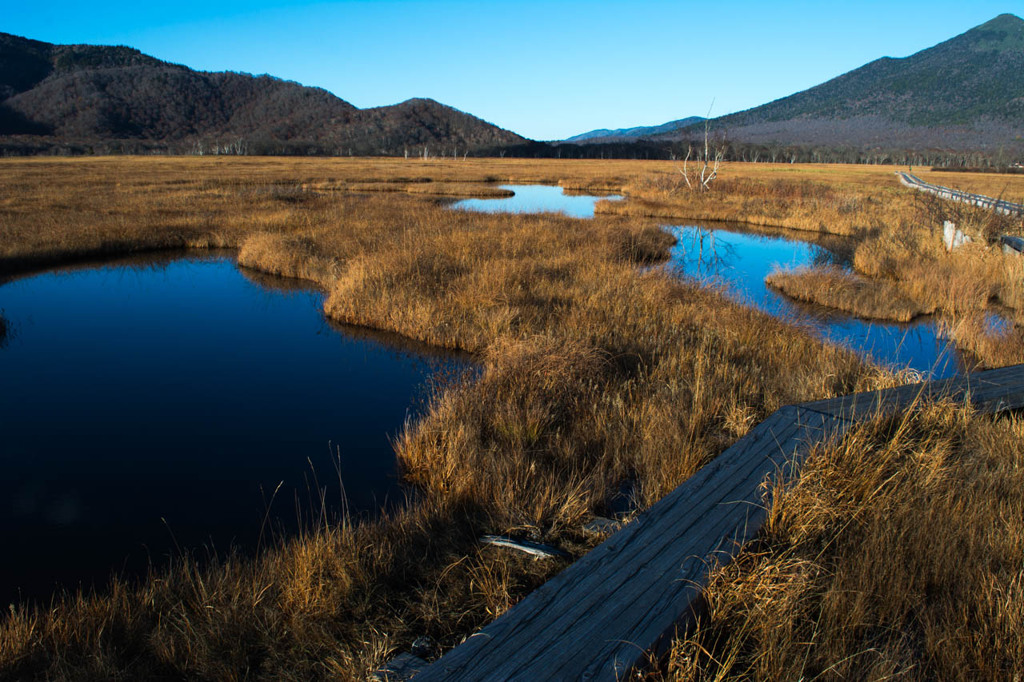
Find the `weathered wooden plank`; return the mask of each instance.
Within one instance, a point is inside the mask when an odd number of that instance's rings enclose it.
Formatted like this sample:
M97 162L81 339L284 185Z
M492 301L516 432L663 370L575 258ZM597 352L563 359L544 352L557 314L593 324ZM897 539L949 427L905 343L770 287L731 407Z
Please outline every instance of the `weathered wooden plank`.
M1024 254L1024 238L1008 235L1004 235L1000 238L1000 242L1004 249L1004 253L1008 252L1015 254Z
M977 381L970 386L971 400L977 409L987 412L998 412L1016 409L1024 408L1024 364L980 373Z
M590 621L586 619L599 605L615 594L623 582L629 582L644 564L646 552L655 546L635 539L641 529L650 532L651 526L634 521L564 572L534 592L513 609L439 662L449 678L470 675L469 665L476 680L495 675L505 656L513 656L518 661L538 659L545 647L550 647L560 640L565 630ZM724 453L713 465L702 469L698 477L705 485L696 492L715 494L708 482L717 478L726 482L731 475L741 448ZM645 515L647 521L670 516L683 497L674 493L654 506ZM615 571L604 580L595 580L602 565L607 565L616 556L629 557L622 569ZM533 638L520 644L515 635L524 631L529 626L545 633L544 639ZM485 639L494 639L485 662L477 653ZM569 608L548 609L560 599ZM760 431L766 432L771 429L772 423L768 420ZM580 643L580 633L574 632L571 640ZM426 679L432 679L433 667L426 672Z
M575 678L614 679L644 657L645 651L670 629L700 592L700 587L716 560L729 560L758 530L765 512L760 499L760 482L779 469L798 447L841 422L821 414L804 415L796 408L782 409L647 512L420 675L417 679L490 679Z
M389 661L381 668L371 673L368 678L374 682L406 682L414 677L428 665L426 661L411 653L406 652L400 654Z
M602 679L615 679L643 657L644 642L652 643L671 628L677 618L699 594L699 586L713 567L713 559L728 559L747 538L746 534L759 525L763 511L758 500L753 500L745 494L757 489L759 482L772 466L759 470L747 481L737 481L737 494L722 499L736 504L722 508L719 515L704 513L702 525L684 530L679 538L671 538L665 553L660 547L654 559L634 559L634 567L623 577L629 582L617 587L611 597L601 602L599 610L588 614L584 646L594 652L582 674ZM548 669L568 672L579 665L579 655L553 658ZM579 628L563 634L575 640L580 637ZM616 622L617 632L608 632L608 622ZM777 444L782 451L788 450L784 444ZM679 565L672 561L673 552Z
M645 536L633 537L639 527L635 521L603 545L601 553L596 550L576 564L582 573L592 573L594 586L576 589L576 584L561 577L527 598L535 600L537 612L545 612L549 600L553 603L559 600L574 604L572 614L559 609L544 613L543 627L546 641L532 640L522 645L514 644L510 647L510 654L518 651L523 658L543 655L543 646L556 646L562 633L571 629L573 639L578 641L583 635L579 628L596 621L587 618L581 626L580 614L592 614L613 595L620 594L623 583L643 587L642 583L636 581L637 575L643 573L649 561L648 555L657 551L658 545L647 541ZM735 484L736 457L723 457L716 470L720 475L712 478L689 499L678 496L664 500L648 512L648 520L655 517L673 518L678 511L675 507L685 503L699 508L712 503L725 494L716 483ZM628 557L627 566L601 579L595 571L605 562L605 554ZM694 530L684 519L675 532L681 535ZM671 541L673 534L671 528L660 541ZM574 596L565 596L565 590L579 592ZM745 454L738 449L729 455ZM588 566L589 562L597 563L597 567ZM525 602L516 609L527 607ZM491 630L498 630L499 623Z
M685 628L690 625L703 587L716 567L730 562L747 543L755 538L767 515L768 491L761 483L790 476L813 444L845 430L849 425L843 421L817 413L799 411L795 420L800 427L788 440L765 452L767 459L753 467L750 476L738 481L731 495L734 499L723 498L722 505L732 504L742 508L719 514L722 522L708 525L698 537L696 526L671 545L670 551L659 556L659 560L672 566L673 556L684 557L675 576L667 576L670 583L650 586L653 593L627 601L625 609L609 614L609 618L636 623L630 629L636 638L632 641L608 643L603 653L606 659L614 656L616 672L646 663L647 653L643 649L661 653L665 651L678 626ZM596 677L601 677L597 666L602 658L599 653L592 665L582 669ZM647 607L652 602L664 605L662 610Z
M1007 201L932 184L925 182L916 176L898 170L897 174L902 184L949 200L970 203L977 206L987 208L1009 215L1019 215L1024 214L1024 205L1012 203Z
M649 649L658 654L667 647L678 626L686 627L693 616L703 588L716 566L730 562L746 543L755 537L767 513L763 503L761 482L780 472L776 461L758 467L754 473L736 486L737 496L722 503L732 506L716 513L705 513L708 523L689 529L683 536L672 541L657 557L648 575L637 574L631 579L642 585L643 591L627 591L623 599L607 600L600 612L593 614L593 628L600 638L590 638L597 647L581 669L578 657L562 658L561 666L551 667L557 674L552 679L574 679L579 672L586 679L621 679L625 672L646 662ZM778 454L791 453L808 442L810 429L802 429L793 435L788 443L779 443L776 450ZM614 622L625 635L607 632L607 622ZM566 636L577 636L575 629Z
M987 412L1024 407L1024 365L938 382L906 386L782 408L635 520L417 676L417 680L621 679L630 669L646 660L647 652L667 642L679 623L685 626L714 567L733 558L757 534L766 515L763 483L797 470L811 445L848 429L854 422L881 412L891 412L927 400L951 396L968 401Z
M858 420L881 411L891 411L907 407L915 401L926 397L925 390L922 384L913 384L885 391L875 391L853 394L834 399L802 403L801 407L848 420Z
M858 420L879 412L889 413L906 408L918 401L925 402L949 398L955 400L969 400L976 408L991 412L1024 407L1021 391L1024 386L1024 365L1012 366L939 381L911 384L893 389L859 393L832 399L802 403L800 407L848 419Z

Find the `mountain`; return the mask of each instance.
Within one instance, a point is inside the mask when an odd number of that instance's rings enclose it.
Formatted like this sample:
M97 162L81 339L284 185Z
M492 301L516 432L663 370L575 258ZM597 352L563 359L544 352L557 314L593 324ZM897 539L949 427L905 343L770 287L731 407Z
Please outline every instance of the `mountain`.
M6 147L41 148L67 146L88 150L139 150L194 151L203 149L253 153L420 154L425 146L429 153L461 153L527 142L524 138L465 113L429 99L413 99L393 106L359 109L327 91L272 77L228 72L201 72L150 57L132 48L84 45L56 45L0 33L0 136L6 136Z
M641 126L629 128L611 129L597 129L568 138L562 141L569 143L597 143L620 142L649 138L665 134L669 134L679 130L704 121L703 117L693 116L672 121L656 126Z
M724 133L730 141L815 145L886 146L900 148L930 148L993 149L1001 146L1024 147L1024 20L1005 13L954 38L905 58L882 58L815 87L755 108L713 120L712 129ZM660 134L655 139L668 140L682 138L679 131Z

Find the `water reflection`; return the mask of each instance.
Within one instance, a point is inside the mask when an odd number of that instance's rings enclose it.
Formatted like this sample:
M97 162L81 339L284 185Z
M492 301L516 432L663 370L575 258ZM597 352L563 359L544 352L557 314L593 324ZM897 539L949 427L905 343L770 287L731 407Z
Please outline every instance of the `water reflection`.
M712 226L679 225L666 227L677 239L668 267L680 274L723 289L739 301L810 328L825 338L847 346L881 363L900 368L908 367L936 378L944 378L964 371L973 365L940 335L932 318L922 318L908 324L887 323L863 320L821 307L794 302L765 285L764 279L772 269L827 265L850 267L853 245L848 239L832 235L815 234L810 242L808 233L783 230L762 230L745 225L717 223ZM558 210L574 217L592 218L594 203L602 197L567 195L559 188L539 185L505 185L517 195L501 199L469 199L456 202L452 207L467 210L533 213Z
M668 228L678 241L672 252L669 266L679 274L722 287L736 299L772 314L808 326L827 339L847 346L884 364L900 368L908 367L940 379L961 372L970 364L958 354L951 344L938 334L933 319L923 318L908 324L872 322L815 306L796 303L766 286L763 279L774 269L827 264L849 267L849 242L832 236L819 244L806 241L806 235L783 231L760 231L737 225L717 224L713 226L673 226Z
M451 206L455 209L488 212L528 213L559 212L571 217L580 218L592 218L594 214L594 204L601 199L621 200L620 195L596 196L577 193L566 194L561 187L542 185L502 185L501 188L514 192L514 196L502 198L482 199L468 199L457 201Z
M0 544L20 550L0 564L0 598L13 599L17 595L46 597L55 584L102 582L111 571L143 572L151 555L158 562L176 547L195 548L211 542L222 550L232 543L251 550L257 543L270 500L269 524L290 533L325 493L332 513L340 510L341 486L353 511L370 512L402 497L389 438L423 402L431 378L466 366L465 360L341 332L322 317L322 294L260 275L258 287L224 256L211 258L162 259L40 274L0 285L0 310L17 332L0 352L0 467Z
M795 267L812 264L827 264L846 265L848 261L825 246L800 240L792 235L749 231L737 226L721 224L714 227L698 226L677 226L668 228L678 242L672 249L669 267L678 273L714 285L722 286L732 292L733 296L772 314L781 314L790 310L787 299L764 285L764 277L774 269Z

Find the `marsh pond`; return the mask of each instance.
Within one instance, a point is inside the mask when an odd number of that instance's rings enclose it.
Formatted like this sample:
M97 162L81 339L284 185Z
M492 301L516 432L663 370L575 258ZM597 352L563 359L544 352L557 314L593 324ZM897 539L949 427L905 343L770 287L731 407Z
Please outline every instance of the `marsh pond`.
M330 324L322 313L323 294L296 281L260 275L237 267L231 253L188 253L128 259L37 273L0 282L0 377L0 456L5 473L0 494L0 540L7 556L0 566L0 598L47 600L55 589L102 586L112 573L135 577L183 552L222 554L232 546L249 553L273 537L292 533L322 511L334 519L345 510L357 515L369 515L404 499L391 440L424 404L433 383L471 368L469 360L390 336ZM874 323L792 301L765 286L764 277L774 268L821 264L847 265L841 240L815 243L799 233L759 231L743 225L665 225L678 240L665 267L676 275L721 288L728 296L790 321L885 364L916 369L937 378L963 372L971 365L936 333L936 325L927 318L912 324ZM565 194L559 187L510 185L512 198L457 200L451 207L468 211L557 212L588 219L599 197Z
M390 440L423 403L432 380L467 367L467 361L394 339L333 326L322 315L322 295L288 280L242 272L229 255L152 257L36 274L0 285L0 306L7 330L0 352L0 453L4 470L0 500L0 540L5 557L0 566L0 599L47 599L56 587L103 585L110 574L137 575L181 551L224 552L233 545L249 552L276 533L290 533L322 509L334 517L341 512L343 496L352 514L369 514L403 499Z
M948 377L971 369L974 365L941 336L933 319L925 317L907 324L871 321L817 306L798 303L770 289L764 282L765 276L774 269L826 264L850 267L849 259L844 254L844 239L837 237L824 237L825 244L810 240L819 236L784 230L760 230L747 225L724 223L683 223L664 226L677 240L666 267L679 276L694 279L706 285L717 286L734 299L808 328L824 338L847 347L882 364L898 368L910 368L936 379ZM525 212L561 212L571 217L588 218L594 216L594 205L598 200L622 198L566 194L558 187L535 185L504 185L516 196L499 199L477 199L454 202L453 208L464 210Z

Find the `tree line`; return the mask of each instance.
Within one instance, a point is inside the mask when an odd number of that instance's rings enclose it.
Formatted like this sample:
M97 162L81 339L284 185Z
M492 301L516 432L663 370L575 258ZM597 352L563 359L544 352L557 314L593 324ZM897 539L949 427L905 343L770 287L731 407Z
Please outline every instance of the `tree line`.
M371 148L364 144L325 143L321 140L278 140L255 136L233 136L218 138L196 138L171 142L151 140L83 140L73 141L30 135L0 136L0 156L61 155L120 155L125 154L299 156L405 156L410 159L484 157L574 159L624 159L682 161L689 151L691 160L703 160L703 140L617 142L583 144L548 142L535 142L470 150L449 145L418 145L403 153L393 149ZM1024 161L1024 153L1018 149L980 150L971 151L947 150L868 149L845 146L761 144L719 140L713 144L714 155L720 154L723 161L761 163L840 163L914 166L988 170L1011 168ZM421 147L431 150L426 155Z

